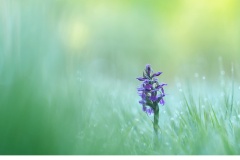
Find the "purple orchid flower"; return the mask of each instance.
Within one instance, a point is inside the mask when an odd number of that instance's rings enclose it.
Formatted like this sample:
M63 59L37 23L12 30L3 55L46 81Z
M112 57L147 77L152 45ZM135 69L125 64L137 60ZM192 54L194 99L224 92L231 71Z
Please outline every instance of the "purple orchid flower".
M162 105L166 104L165 103L164 99L163 99L165 96L164 88L162 88L168 84L164 84L166 83L159 84L158 80L156 77L160 76L163 73L161 72L152 73L154 72L149 64L147 64L145 70L144 74L143 72L143 77L138 77L137 79L142 82L141 86L138 88L137 88L139 96L141 97L141 100L139 102L143 107L143 111L150 115L155 111L158 106L158 103Z

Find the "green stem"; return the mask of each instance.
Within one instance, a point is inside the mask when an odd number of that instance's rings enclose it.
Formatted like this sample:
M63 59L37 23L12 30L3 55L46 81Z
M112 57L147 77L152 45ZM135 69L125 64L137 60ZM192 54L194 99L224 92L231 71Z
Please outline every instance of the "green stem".
M158 135L158 129L159 115L159 109L158 105L156 105L154 111L154 122L153 126L155 134Z
M159 108L158 104L155 104L154 111L154 120L153 124L154 134L154 140L153 138L154 142L154 146L156 150L158 147L158 142L159 140L158 135L158 131L159 125L158 127L159 117Z

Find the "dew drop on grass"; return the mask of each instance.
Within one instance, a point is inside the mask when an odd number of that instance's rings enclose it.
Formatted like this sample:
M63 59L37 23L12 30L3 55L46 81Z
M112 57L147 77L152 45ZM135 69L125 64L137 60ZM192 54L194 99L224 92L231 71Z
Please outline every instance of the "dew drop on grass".
M198 78L199 76L198 72L197 74L196 72L194 75L195 78Z
M179 81L177 84L178 89L179 88L181 87L181 83Z
M219 62L223 61L222 60L222 57L220 55L218 58Z
M221 85L224 86L225 85L225 81L223 80L221 80Z
M232 63L231 71L233 74L234 70L233 64Z
M82 76L80 71L77 71L76 73L76 77L77 81L81 82L82 80Z
M221 75L225 75L225 71L223 69L220 73Z
M221 92L221 97L223 97L225 95L224 92Z

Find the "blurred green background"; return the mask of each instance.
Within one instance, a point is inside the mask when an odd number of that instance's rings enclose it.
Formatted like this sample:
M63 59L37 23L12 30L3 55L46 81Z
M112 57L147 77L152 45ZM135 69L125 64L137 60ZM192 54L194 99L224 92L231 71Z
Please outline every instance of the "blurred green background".
M138 83L135 78L140 76L146 64L151 64L154 70L164 72L160 81L168 82L168 93L174 94L175 83L178 79L189 80L194 84L195 77L205 77L211 87L216 82L222 72L226 77L231 77L231 66L239 71L240 47L240 1L234 0L100 0L0 0L0 137L0 154L149 154L142 151L131 152L121 144L129 135L121 136L120 131L123 123L127 124L138 114L145 116L141 111L136 90ZM239 72L235 72L235 77L240 77ZM112 141L104 145L110 138ZM94 129L94 125L99 127Z

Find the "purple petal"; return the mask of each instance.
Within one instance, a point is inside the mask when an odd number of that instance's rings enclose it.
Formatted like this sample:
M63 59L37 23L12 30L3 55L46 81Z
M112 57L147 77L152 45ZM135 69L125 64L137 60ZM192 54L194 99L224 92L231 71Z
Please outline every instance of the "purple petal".
M157 101L157 97L155 96L151 97L150 96L150 100L154 102Z
M144 91L145 89L141 87L137 88L138 91Z
M155 112L153 110L152 108L148 108L146 111L146 113L148 113L150 115Z
M142 96L143 92L144 91L138 91L138 95L141 96Z
M164 96L165 96L165 93L163 88L161 88L161 91Z
M151 76L154 77L158 76L162 74L162 72L159 72L155 73Z
M151 65L149 64L146 65L146 70L149 71L151 70Z
M141 97L143 98L141 99L146 99L146 97L147 97L145 93L143 93Z
M161 85L158 85L155 89L159 90L161 87L162 89Z
M165 104L165 102L163 98L160 99L160 104L163 105Z
M146 72L149 77L151 72L151 68L150 64L147 64L146 67Z
M139 103L145 105L146 103L144 100L140 100Z
M156 99L158 99L156 95L157 95L157 92L152 92L151 95L150 100L154 102L158 100Z
M168 85L164 83L159 85L155 88L158 89L159 89L166 85Z
M143 77L137 77L139 78L135 78L138 79L139 81L143 81L147 79Z
M145 89L151 89L152 87L152 85L151 84L147 84L143 86Z
M167 85L168 84L164 83L160 85L162 86L162 87Z
M142 109L145 113L147 111L147 107L144 105L143 105Z

